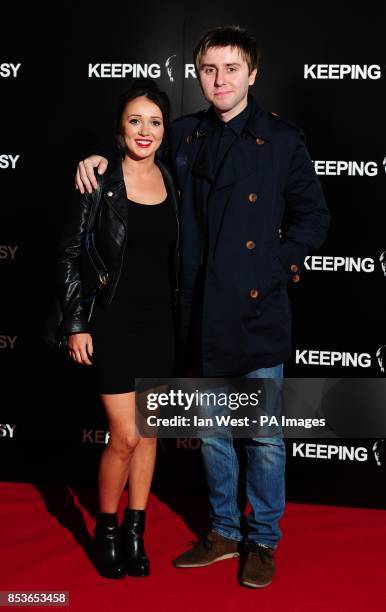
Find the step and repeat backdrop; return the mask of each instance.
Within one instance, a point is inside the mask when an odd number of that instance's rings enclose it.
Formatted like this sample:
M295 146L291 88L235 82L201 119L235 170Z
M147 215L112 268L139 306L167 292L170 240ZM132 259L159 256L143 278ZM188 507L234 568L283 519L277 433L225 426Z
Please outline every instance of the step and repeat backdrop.
M239 24L255 36L262 53L262 65L252 92L261 105L301 126L333 217L327 241L319 252L306 258L301 281L289 287L293 313L293 355L285 370L288 377L377 378L386 376L386 225L385 202L386 172L384 15L378 2L368 2L358 10L342 2L302 3L203 2L143 1L139 4L118 2L108 4L56 2L55 14L34 5L22 12L12 7L3 8L0 53L1 112L0 121L0 272L1 276L0 361L0 440L1 478L63 483L78 482L96 483L99 458L109 434L89 367L76 365L42 345L39 336L54 293L53 274L57 244L69 200L74 196L74 175L77 161L93 150L111 148L117 99L134 77L154 78L170 97L174 117L205 108L192 61L192 49L205 30L216 25ZM375 507L386 507L385 443L381 435L375 439L287 440L287 499L299 501ZM198 439L161 439L154 488L161 495L201 491L205 489Z

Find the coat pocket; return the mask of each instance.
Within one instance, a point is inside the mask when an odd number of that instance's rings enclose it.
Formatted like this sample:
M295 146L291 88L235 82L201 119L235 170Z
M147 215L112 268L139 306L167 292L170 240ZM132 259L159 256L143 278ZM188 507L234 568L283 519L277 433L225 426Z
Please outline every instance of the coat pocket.
M266 256L263 260L264 270L264 293L268 293L273 290L287 284L288 280L287 274L279 257L277 248L273 248L268 251Z

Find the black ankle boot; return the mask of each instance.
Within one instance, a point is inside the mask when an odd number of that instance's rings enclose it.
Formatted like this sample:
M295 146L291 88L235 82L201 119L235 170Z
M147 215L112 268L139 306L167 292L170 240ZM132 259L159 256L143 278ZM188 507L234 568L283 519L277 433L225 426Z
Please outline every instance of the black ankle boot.
M143 537L145 526L145 510L133 510L126 507L124 514L124 518L120 528L122 547L122 554L125 562L127 574L131 576L143 577L150 575L150 564L145 552Z
M100 513L95 528L95 538L94 542L95 548L95 564L98 571L102 576L109 578L122 578L126 575L125 564L120 549L118 520L117 513L107 514L109 513Z

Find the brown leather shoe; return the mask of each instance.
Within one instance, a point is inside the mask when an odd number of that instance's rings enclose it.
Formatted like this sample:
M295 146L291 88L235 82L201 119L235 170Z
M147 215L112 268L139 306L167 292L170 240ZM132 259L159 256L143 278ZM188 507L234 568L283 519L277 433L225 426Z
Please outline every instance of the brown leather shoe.
M183 553L171 562L176 568L190 568L206 566L218 561L239 557L238 547L240 542L226 538L214 531L210 531L207 536L196 543L193 548Z
M240 578L240 581L243 585L254 588L259 588L267 586L272 582L275 570L275 562L273 549L257 544L248 542L246 545L245 555L242 566Z

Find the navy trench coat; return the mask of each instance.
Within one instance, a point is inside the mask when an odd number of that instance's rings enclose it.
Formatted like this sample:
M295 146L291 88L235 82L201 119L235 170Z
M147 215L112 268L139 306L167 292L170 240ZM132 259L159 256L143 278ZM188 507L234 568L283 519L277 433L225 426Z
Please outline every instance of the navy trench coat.
M172 152L180 198L181 241L180 250L181 264L179 312L181 339L186 342L191 321L194 292L201 265L205 271L202 298L201 342L202 346L202 375L207 376L235 376L262 367L274 366L287 360L291 353L291 311L287 292L288 284L299 281L305 256L323 243L329 223L329 214L320 184L305 144L302 130L293 124L260 108L252 97L252 110L242 137L237 138L214 177L207 140L210 126L207 110L175 120L172 127ZM205 233L202 200L207 199L209 216L220 212L210 239L207 256L203 257ZM286 227L283 221L284 213L288 219Z

